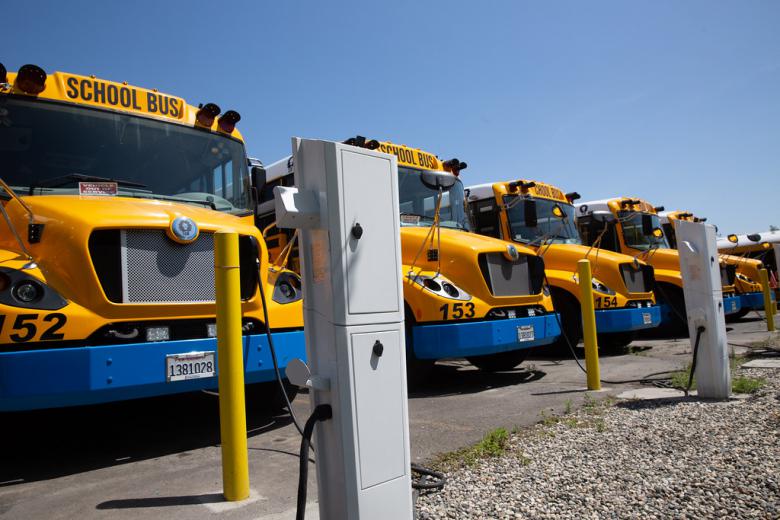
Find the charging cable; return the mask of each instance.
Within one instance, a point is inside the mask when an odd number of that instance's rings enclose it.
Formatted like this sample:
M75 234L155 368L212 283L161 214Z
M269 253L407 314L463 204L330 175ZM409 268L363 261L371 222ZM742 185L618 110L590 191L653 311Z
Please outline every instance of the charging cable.
M311 439L316 422L324 421L332 418L332 407L327 404L323 404L316 407L307 421L303 429L300 449L299 472L299 477L297 499L296 520L304 520L305 516L308 478L308 453L311 448Z

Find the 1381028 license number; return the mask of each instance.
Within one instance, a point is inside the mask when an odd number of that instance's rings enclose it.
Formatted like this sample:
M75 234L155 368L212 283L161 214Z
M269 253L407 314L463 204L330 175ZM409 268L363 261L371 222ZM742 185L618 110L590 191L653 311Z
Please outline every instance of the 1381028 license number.
M206 352L195 352L183 354L171 354L166 356L166 378L168 382L212 377L216 375L216 368L214 360L214 351Z

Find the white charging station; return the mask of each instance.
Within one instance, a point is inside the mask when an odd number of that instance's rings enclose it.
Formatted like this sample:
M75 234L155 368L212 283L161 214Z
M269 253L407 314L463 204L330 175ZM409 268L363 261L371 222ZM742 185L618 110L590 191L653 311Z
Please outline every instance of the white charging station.
M395 156L334 142L293 138L293 158L296 174L296 188L274 187L277 227L300 229L300 249L306 346L310 373L301 375L301 362L287 368L290 381L310 387L313 409L319 404L331 404L333 417L315 428L316 461L320 518L324 520L365 519L378 520L401 520L413 518L405 361L404 312L402 288L397 165Z
M718 251L716 244L715 226L680 220L677 224L676 230L689 332L692 348L695 344L698 328L702 325L705 329L701 335L695 373L699 398L728 399L731 391L731 380Z

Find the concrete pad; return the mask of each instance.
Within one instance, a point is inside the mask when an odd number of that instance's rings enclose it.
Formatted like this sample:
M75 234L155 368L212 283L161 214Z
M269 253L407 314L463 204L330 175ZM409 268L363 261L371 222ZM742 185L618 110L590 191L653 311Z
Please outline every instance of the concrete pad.
M622 399L654 400L657 399L671 399L685 397L685 393L681 390L672 388L666 388L649 387L645 388L632 389L621 393L617 395L617 398ZM692 396L697 393L693 391L688 395Z
M780 359L755 359L741 365L742 368L754 368L775 369L780 368Z

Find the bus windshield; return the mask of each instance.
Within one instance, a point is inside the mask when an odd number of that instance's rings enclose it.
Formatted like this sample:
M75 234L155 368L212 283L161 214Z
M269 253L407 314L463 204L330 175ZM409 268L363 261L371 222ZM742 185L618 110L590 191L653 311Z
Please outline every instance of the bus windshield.
M659 217L655 214L644 213L640 212L621 211L618 214L621 224L623 236L626 246L640 250L648 250L654 248L668 248L669 246L664 236L657 237L651 234L645 235L643 231L642 220L643 215L650 215L653 229L661 228Z
M463 183L455 177L454 182L450 175L444 172L429 172L406 167L399 167L399 196L401 219L401 226L430 226L434 218L439 189L424 178L427 177L437 178L443 176L450 176L447 180L451 183L451 187L442 187L442 198L440 212L441 227L445 227L468 230L464 204L465 200Z
M516 196L504 196L504 202L508 208L507 215L513 240L524 243L539 244L551 242L565 244L581 244L575 221L574 210L572 205L542 198L520 199ZM536 204L537 221L536 226L527 226L525 218L525 205L527 200L534 200ZM557 216L553 213L553 208L557 205L563 212L563 217Z
M117 183L117 196L168 200L195 204L216 210L245 215L252 209L244 144L229 137L178 125L131 115L74 106L2 96L0 100L0 176L21 195L58 195L79 193L79 181L112 181Z

